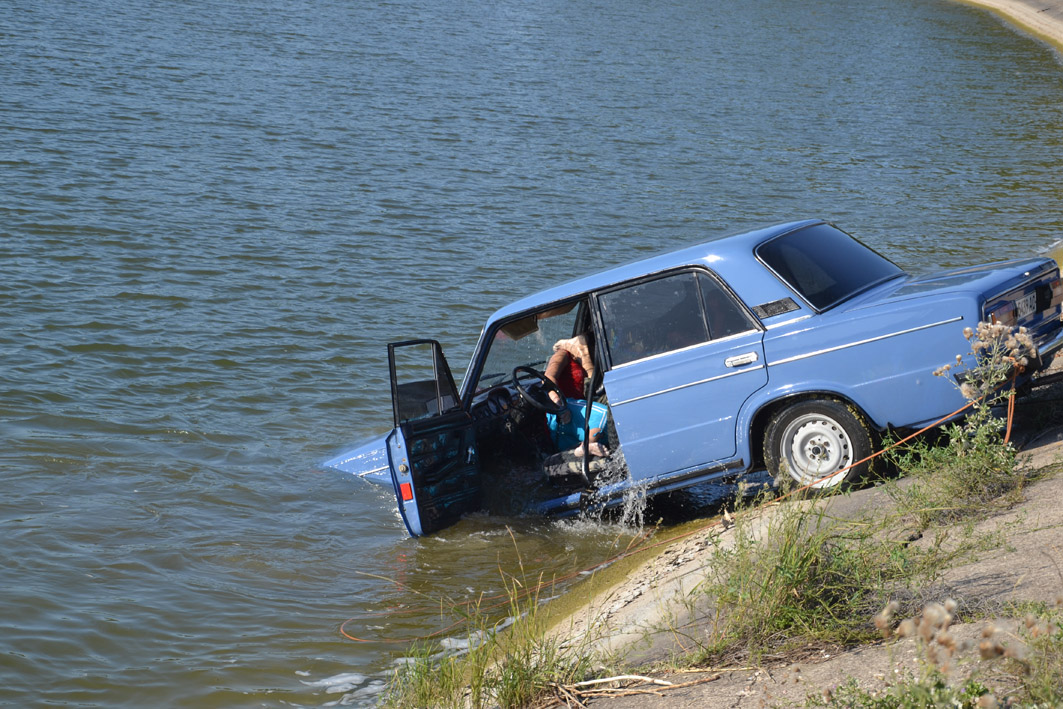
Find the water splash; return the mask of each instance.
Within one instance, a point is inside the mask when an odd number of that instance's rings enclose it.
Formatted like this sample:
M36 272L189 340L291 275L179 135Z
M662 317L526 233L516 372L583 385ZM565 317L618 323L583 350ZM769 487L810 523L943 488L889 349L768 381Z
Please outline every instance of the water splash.
M648 496L648 486L645 482L626 487L618 504L602 498L594 499L583 515L600 524L615 523L627 528L634 534L641 532L644 527ZM622 450L618 446L604 461L604 467L600 469L595 478L595 485L599 490L630 478L629 470Z

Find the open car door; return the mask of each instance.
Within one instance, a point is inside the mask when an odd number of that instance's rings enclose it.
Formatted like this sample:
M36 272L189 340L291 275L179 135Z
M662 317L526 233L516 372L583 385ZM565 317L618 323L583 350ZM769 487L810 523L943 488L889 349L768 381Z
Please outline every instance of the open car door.
M388 352L395 427L387 439L388 461L401 515L411 535L418 536L433 533L454 523L465 513L479 510L481 503L481 482L475 436L474 420L462 407L452 375L439 343L434 340L413 340L388 344Z

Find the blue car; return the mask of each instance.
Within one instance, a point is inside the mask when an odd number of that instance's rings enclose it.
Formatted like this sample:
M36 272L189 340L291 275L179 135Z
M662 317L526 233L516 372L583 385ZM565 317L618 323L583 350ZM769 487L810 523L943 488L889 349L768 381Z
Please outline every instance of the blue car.
M651 495L765 468L777 477L824 487L857 480L869 464L852 466L872 452L879 431L922 427L960 408L964 402L955 381L932 374L970 348L963 331L987 320L1025 328L1039 350L1024 377L1046 366L1063 343L1062 294L1058 265L1049 258L1027 258L964 268L916 278L828 222L812 220L784 224L704 243L597 273L522 299L496 312L486 323L461 387L456 385L439 344L431 339L388 344L394 430L326 462L325 466L393 487L402 518L411 535L430 535L469 513L487 508L570 516L589 506L611 506L636 489Z

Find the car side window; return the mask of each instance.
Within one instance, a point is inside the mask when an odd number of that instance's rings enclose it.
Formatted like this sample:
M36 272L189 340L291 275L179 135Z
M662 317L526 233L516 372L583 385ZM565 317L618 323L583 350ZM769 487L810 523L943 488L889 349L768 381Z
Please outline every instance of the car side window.
M616 365L706 342L710 339L704 316L698 283L693 272L686 272L641 283L601 295L599 300L612 363Z
M719 339L755 329L756 325L730 294L713 278L705 274L698 274L698 280L704 304L710 332L712 339Z

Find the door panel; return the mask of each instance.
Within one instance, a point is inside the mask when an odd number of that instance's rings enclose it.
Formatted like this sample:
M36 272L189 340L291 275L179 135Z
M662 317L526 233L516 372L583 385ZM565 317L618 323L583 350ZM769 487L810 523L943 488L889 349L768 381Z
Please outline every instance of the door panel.
M461 409L453 379L438 342L430 339L388 344L396 428L388 439L388 457L399 508L408 529L413 536L429 534L451 525L467 513L479 510L481 503L481 482L475 435L475 423L469 413Z
M639 481L690 468L706 467L736 457L737 414L743 402L767 381L760 324L717 276L704 269L692 269L652 276L597 295L604 338L608 346L611 369L605 374L604 382L616 428L633 480Z
M736 456L737 415L741 405L752 393L766 384L767 378L761 341L763 333L756 331L721 341L714 341L629 364L605 373L605 384L614 420L633 479L642 480L679 470L706 465Z
M408 530L415 536L429 534L454 524L465 514L479 510L481 506L481 480L475 438L474 422L461 410L448 414L406 423L389 438L389 459L398 502Z

